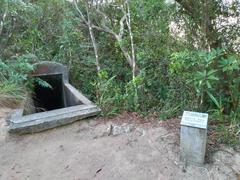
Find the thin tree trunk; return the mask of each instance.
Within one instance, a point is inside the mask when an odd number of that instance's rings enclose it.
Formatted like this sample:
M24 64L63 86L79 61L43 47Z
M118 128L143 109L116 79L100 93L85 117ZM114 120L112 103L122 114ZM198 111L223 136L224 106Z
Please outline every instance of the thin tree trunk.
M139 71L135 61L135 53L133 41L133 35L131 29L130 20L130 16L125 12L124 11L124 16L121 18L120 23L120 30L119 34L114 32L113 30L106 25L107 23L107 15L103 12L99 10L101 9L96 8L95 11L98 15L102 17L103 22L102 22L101 26L96 25L91 22L89 13L88 11L87 20L81 10L78 7L77 2L78 1L74 0L74 4L84 24L88 26L89 32L94 49L96 61L97 70L100 70L99 62L98 49L97 45L93 31L93 29L95 29L102 32L105 32L113 36L116 40L122 52L128 63L132 69L134 78L138 73ZM129 32L131 43L131 56L128 50L129 49L122 44L124 29L124 21L126 20ZM127 12L131 13L130 12L128 4L127 5Z
M96 63L97 72L99 72L101 68L100 67L99 60L98 49L96 41L92 27L92 24L90 19L88 7L87 9L88 27L90 36L94 50Z
M127 51L127 50L122 44L122 40L119 36L115 35L117 36L114 36L117 41L119 46L125 57L127 61L131 68L132 66L133 68L132 59L130 55Z
M127 21L127 24L129 32L131 45L132 61L132 73L134 79L136 75L136 66L135 51L133 38L133 34L131 28L131 16L129 6L128 1L126 2L127 8L127 18L128 16L126 23Z
M8 9L8 5L7 3L5 11L0 21L0 37L1 35L3 30L4 24L5 19L6 19Z
M89 13L88 4L86 4L87 16L87 20L85 17L82 12L78 7L77 2L77 0L74 0L74 4L76 9L80 16L80 17L84 23L88 26L89 33L91 40L94 50L95 57L95 61L97 72L99 72L101 68L100 69L99 57L98 53L98 49L96 41L93 30L91 21Z

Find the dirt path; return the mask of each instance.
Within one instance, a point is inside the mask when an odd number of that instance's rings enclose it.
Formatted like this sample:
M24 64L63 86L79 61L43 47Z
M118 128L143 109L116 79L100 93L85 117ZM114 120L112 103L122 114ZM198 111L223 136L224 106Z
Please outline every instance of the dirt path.
M5 180L63 180L90 180L94 179L103 180L160 180L175 179L173 180L188 179L194 180L203 179L217 179L221 180L227 179L232 180L237 179L240 172L240 154L225 148L212 155L212 163L207 164L203 167L198 167L185 165L179 162L179 148L178 131L169 131L159 123L139 121L139 117L122 115L110 120L104 120L101 118L90 120L80 121L73 124L44 132L31 135L18 136L8 135L6 131L5 121L2 119L9 110L2 110L0 116L0 179Z

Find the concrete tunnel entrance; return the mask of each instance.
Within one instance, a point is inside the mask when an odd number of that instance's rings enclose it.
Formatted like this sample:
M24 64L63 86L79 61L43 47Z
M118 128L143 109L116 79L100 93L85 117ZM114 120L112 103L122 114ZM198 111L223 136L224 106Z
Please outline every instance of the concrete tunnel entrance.
M10 122L9 132L16 133L22 133L20 134L38 132L71 123L75 121L89 117L94 116L101 112L101 109L95 105L73 86L69 82L68 76L68 72L66 67L59 63L46 61L36 64L36 70L32 72L31 76L39 78L45 81L52 86L50 88L44 87L38 83L35 83L33 91L30 96L30 102L26 101L23 108L18 109L11 115ZM31 105L29 108L29 103Z

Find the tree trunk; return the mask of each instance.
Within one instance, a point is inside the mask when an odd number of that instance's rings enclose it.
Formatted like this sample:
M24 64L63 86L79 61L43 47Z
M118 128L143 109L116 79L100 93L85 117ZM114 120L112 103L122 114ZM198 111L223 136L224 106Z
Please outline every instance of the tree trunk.
M96 64L97 72L99 72L101 68L100 67L99 60L98 49L96 41L92 27L92 24L90 19L88 7L87 9L87 15L88 27L90 36L94 50Z

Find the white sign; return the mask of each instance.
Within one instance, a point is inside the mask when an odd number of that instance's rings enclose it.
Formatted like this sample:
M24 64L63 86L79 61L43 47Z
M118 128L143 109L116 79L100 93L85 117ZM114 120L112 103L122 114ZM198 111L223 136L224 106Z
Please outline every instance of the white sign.
M199 128L203 129L207 129L208 118L208 114L206 113L201 113L188 111L184 111L181 122L182 127L183 126L187 126Z

